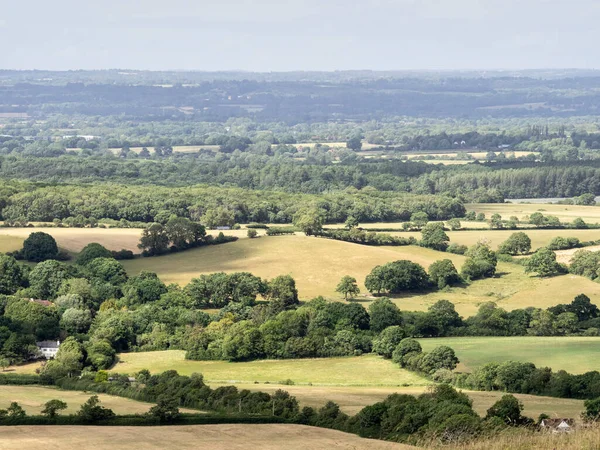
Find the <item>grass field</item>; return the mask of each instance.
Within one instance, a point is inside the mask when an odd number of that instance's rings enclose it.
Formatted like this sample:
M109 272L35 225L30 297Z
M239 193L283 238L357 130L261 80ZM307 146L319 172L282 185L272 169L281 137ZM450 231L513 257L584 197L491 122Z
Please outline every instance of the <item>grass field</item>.
M430 385L429 381L399 367L390 361L373 355L356 357L295 360L264 360L240 363L232 363L221 361L186 361L182 350L119 354L119 361L112 370L124 373L132 373L147 367L153 373L175 368L181 374L202 373L206 382L213 387L234 384L240 389L270 392L282 389L297 397L302 405L320 407L328 400L336 401L347 414L354 414L365 406L382 400L392 393L396 392L417 395L427 391ZM583 409L583 401L521 395L521 399L525 402L526 412L535 418L541 413L575 416ZM487 410L503 394L498 392L476 392L468 391L477 412L484 415ZM295 385L282 385L281 382L289 379L293 380Z
M283 389L297 398L301 406L322 407L327 400L335 401L344 412L350 415L354 415L364 407L383 400L394 393L417 395L428 391L429 387L386 387L352 386L348 387L328 386L294 386L266 384L237 384L238 389L247 389L253 391L261 391L271 393L279 389ZM535 419L543 412L551 416L576 417L584 410L583 400L564 399L518 394L514 395L524 403L524 414ZM473 401L473 409L484 417L487 411L505 393L501 392L490 392L464 391ZM215 388L224 384L211 383L211 387Z
M461 256L438 252L414 246L394 247L373 247L297 235L242 240L219 246L207 247L155 258L138 259L123 262L130 275L145 270L156 272L167 283L173 282L185 285L192 278L202 273L248 271L264 278L272 278L281 274L289 274L295 278L301 299L309 299L319 295L332 299L340 299L339 294L335 293L335 288L341 276L350 275L356 277L362 292L356 299L366 304L373 299L367 295L363 285L364 279L374 266L400 259L409 259L426 267L436 260L450 258L459 269L465 258ZM544 279L530 276L524 273L523 267L515 264L499 263L498 274L495 278L480 280L466 286L415 294L411 293L394 296L394 302L403 310L424 310L441 298L454 302L458 311L465 316L474 314L482 302L494 301L508 310L528 306L547 307L560 303L569 302L577 295L583 292L600 305L600 285L582 277L567 275ZM476 241L477 237L474 233L470 238Z
M67 391L61 390L51 387L29 386L14 386L4 385L0 387L0 408L7 408L11 402L16 401L24 408L27 413L31 415L40 413L47 401L54 399L58 399L67 403L68 407L62 414L71 414L77 412L82 404L89 399L90 396L96 394L76 391ZM115 396L103 394L98 394L100 400L102 405L111 409L118 414L142 414L147 412L151 408L152 404Z
M177 370L180 374L189 375L195 372L203 374L205 381L227 383L278 383L289 379L298 384L353 386L369 385L374 386L425 386L431 383L427 380L401 368L396 365L375 355L368 355L357 357L281 360L265 360L237 363L222 361L189 361L184 359L185 351L171 350L163 351L119 354L117 363L111 370L121 373L134 373L145 368L156 374L171 369Z
M332 240L297 235L291 236L263 237L259 239L244 239L233 243L196 249L157 258L146 258L123 262L129 273L134 274L143 270L154 271L167 283L173 282L185 285L193 278L203 273L247 271L264 278L271 278L283 274L290 274L296 281L301 299L309 299L321 295L332 298L342 298L334 292L338 282L345 275L355 276L363 293L365 291L363 283L366 276L374 266L400 259L410 259L427 267L442 255L438 252L414 246L406 247L379 247L365 246ZM461 256L453 255L444 255L459 264L465 259Z
M300 425L282 424L259 424L245 425L224 424L211 425L143 427L77 426L19 426L5 427L0 434L0 450L47 450L51 449L70 450L92 450L103 449L120 450L143 449L151 450L174 449L246 450L253 449L274 450L278 449L301 450L309 449L320 450L340 449L351 450L368 448L374 450L408 450L417 448L401 444L362 438L355 435L334 430Z
M563 222L570 222L575 218L580 217L587 223L600 223L600 206L583 206L573 205L541 204L505 203L501 204L465 204L467 211L483 212L489 220L492 214L497 213L501 215L503 219L509 219L510 216L515 216L521 219L535 212L540 212L544 215L552 215L558 217Z
M420 339L423 350L428 351L439 345L447 345L454 349L461 362L457 370L468 371L489 362L501 362L510 360L535 363L537 367L549 367L556 371L562 369L575 374L596 370L600 370L600 337L523 337L479 337Z

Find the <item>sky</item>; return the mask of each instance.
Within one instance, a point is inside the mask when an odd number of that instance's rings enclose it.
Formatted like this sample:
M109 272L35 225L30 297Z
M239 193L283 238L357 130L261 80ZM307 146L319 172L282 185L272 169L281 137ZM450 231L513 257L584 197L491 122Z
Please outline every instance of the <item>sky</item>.
M600 38L600 0L210 0L40 0L18 1L5 0L0 15L0 69L37 69L60 70L73 69L220 70L272 71L369 69L374 70L439 70L573 68L591 69L600 68L600 52L596 49Z

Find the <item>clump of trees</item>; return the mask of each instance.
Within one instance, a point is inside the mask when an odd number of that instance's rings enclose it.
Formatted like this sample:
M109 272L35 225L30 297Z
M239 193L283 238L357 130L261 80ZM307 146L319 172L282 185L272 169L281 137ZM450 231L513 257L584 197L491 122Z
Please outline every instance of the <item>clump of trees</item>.
M498 253L512 255L520 255L528 253L531 249L531 240L527 234L523 232L518 232L511 234L507 240L501 243L498 247Z
M375 266L365 280L365 287L371 292L379 294L382 293L399 293L404 291L419 290L426 289L429 285L429 277L422 266L411 261L407 260L400 260L380 266Z

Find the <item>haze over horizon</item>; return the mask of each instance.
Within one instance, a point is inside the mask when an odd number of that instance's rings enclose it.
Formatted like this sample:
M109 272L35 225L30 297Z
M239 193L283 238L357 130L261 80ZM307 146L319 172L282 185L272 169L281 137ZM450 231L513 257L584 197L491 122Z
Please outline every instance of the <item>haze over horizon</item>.
M82 4L73 0L35 1L12 3L0 19L0 69L45 69L52 70L130 68L152 70L173 70L318 71L364 69L379 70L484 70L555 69L568 67L586 69L600 68L600 57L594 45L600 40L600 30L595 25L600 19L600 3L589 0L570 1L560 0L456 0L452 2L437 0L386 0L358 1L353 4L339 0L260 1L224 0L219 3L175 0L166 3L155 0L141 2L111 0Z

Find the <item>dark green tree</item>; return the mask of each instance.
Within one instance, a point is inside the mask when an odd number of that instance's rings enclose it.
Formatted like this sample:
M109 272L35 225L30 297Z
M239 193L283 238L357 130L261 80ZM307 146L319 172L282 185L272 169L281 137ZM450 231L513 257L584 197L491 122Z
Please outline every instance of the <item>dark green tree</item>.
M42 232L35 232L30 234L28 238L24 241L22 253L24 258L28 261L37 262L45 261L51 259L55 259L58 255L58 247L54 238L49 234Z

